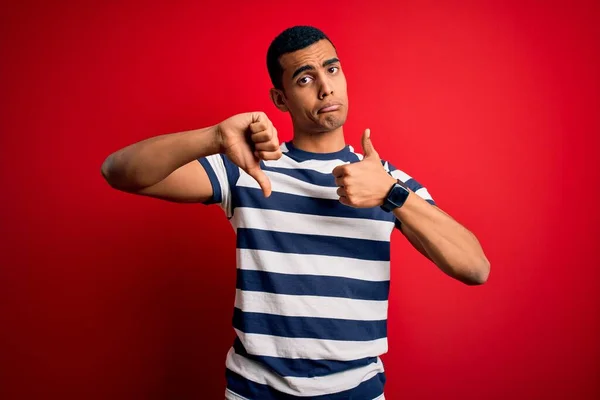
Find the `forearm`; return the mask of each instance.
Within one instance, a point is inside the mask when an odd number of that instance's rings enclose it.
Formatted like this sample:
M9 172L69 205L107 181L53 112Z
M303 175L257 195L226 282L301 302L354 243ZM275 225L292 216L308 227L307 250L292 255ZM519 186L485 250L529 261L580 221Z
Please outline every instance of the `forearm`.
M466 283L477 284L485 282L489 273L489 263L476 237L466 228L438 208L431 205L417 195L411 192L405 204L394 211L395 216L406 226L419 241L426 253L437 266L448 274Z
M218 153L220 149L216 126L157 136L135 143L115 152L106 158L102 166L102 173L111 186L124 190L136 190L151 186L161 181L178 168L198 158Z

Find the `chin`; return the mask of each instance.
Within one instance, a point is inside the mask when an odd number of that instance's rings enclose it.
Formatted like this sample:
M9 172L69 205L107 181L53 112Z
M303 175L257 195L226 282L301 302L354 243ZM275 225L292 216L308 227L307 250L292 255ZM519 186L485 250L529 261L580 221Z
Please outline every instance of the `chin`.
M321 126L329 131L331 131L339 128L342 127L345 122L346 119L344 115L344 117L337 116L332 114L333 115L326 115L324 119L321 122Z

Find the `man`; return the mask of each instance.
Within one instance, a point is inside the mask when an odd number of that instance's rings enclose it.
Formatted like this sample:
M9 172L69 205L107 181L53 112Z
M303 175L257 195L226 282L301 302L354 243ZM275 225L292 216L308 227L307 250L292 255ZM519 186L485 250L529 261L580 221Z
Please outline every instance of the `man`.
M467 284L484 284L491 268L475 236L436 206L428 191L410 176L379 158L366 129L362 141L364 157L345 144L343 129L348 110L346 80L334 46L325 34L314 27L298 26L285 30L270 44L266 62L274 86L269 93L276 107L292 116L294 140L280 145L275 128L263 112L240 113L212 127L150 138L120 150L106 158L101 170L113 188L172 201L220 204L237 233L237 286L233 322L237 337L226 358L227 399L383 399L385 377L380 355L387 351L386 329L389 282L390 236L396 226L417 250L450 276Z

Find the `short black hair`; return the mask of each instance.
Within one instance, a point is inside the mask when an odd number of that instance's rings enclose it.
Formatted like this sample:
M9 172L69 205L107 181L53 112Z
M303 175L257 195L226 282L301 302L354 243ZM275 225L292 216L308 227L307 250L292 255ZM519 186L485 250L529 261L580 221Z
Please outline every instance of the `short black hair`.
M282 31L271 43L267 52L267 67L273 86L278 89L283 89L282 80L283 70L278 59L284 54L294 52L305 48L323 39L328 40L333 46L333 42L320 30L311 26L295 26Z

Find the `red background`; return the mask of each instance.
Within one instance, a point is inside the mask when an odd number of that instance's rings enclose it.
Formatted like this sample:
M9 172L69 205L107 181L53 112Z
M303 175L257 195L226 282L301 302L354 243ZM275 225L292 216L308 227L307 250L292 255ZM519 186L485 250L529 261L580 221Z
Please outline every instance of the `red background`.
M413 250L398 231L393 236L389 339L391 351L385 356L388 399L593 399L600 395L599 220L598 208L600 108L600 8L597 2L397 2L219 2L122 2L14 2L3 6L0 21L1 58L0 67L0 174L2 191L0 213L0 399L126 399L222 399L224 387L224 358L233 336L230 326L235 288L234 234L218 207L173 204L112 191L100 176L100 164L110 152L145 137L211 125L235 113L262 109L273 119L283 140L291 139L290 120L269 102L265 53L270 40L283 29L294 24L314 24L329 34L338 48L348 80L351 110L345 130L348 142L359 149L362 130L368 126L379 153L426 185L440 206L477 234L493 267L487 284L471 288L449 278Z

